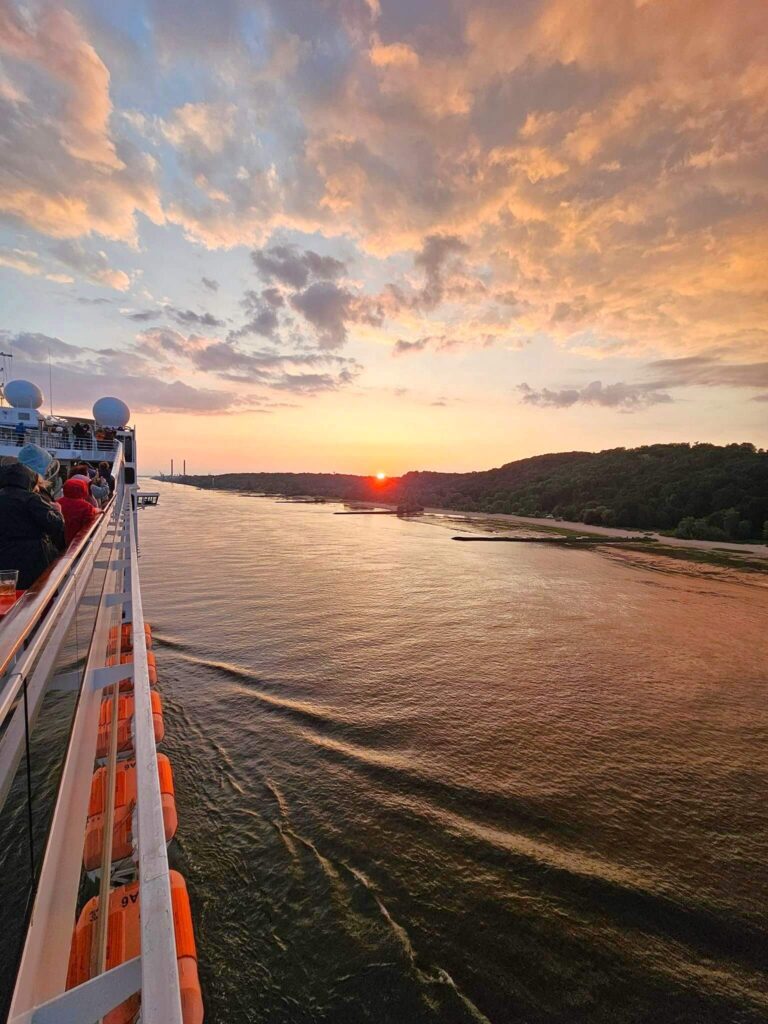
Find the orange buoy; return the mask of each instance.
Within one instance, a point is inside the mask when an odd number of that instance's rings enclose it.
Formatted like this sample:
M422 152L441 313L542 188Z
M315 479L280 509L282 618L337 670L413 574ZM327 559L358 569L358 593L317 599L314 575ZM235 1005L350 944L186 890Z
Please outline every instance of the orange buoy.
M114 812L114 823L111 854L113 867L119 862L131 858L133 838L133 814L137 797L136 767L134 759L119 762L116 766ZM97 871L100 867L102 858L106 804L107 768L102 766L93 774L85 836L83 860L86 871ZM166 842L170 842L176 832L178 823L171 766L168 756L158 753L157 759Z
M123 652L132 650L133 644L132 623L125 623L120 627L120 638L121 648ZM118 627L114 626L110 628L108 643L108 655L114 655L117 649ZM152 645L152 632L150 624L145 622L144 627L145 640L147 649L151 649Z
M147 657L149 681L151 686L156 686L158 682L158 678L155 654L151 651L147 651ZM120 692L133 691L133 679L129 677L119 681ZM133 661L133 653L129 652L121 655L120 660L120 664L131 664ZM112 655L106 659L106 666L112 666L116 664L116 655ZM113 688L109 686L103 689L104 694L110 694Z
M188 893L183 877L173 869L170 874L172 908L181 994L183 1024L203 1024L204 1012L197 967L197 958ZM114 968L140 954L140 927L139 882L112 889L109 898L109 918L107 934L106 970ZM88 901L80 913L73 935L67 977L67 990L90 980L93 970L92 963L96 938L99 909L99 896ZM133 1024L139 1012L141 998L138 992L103 1017L103 1024Z
M118 700L118 752L133 750L133 731L134 699L133 695L119 695ZM101 702L96 754L97 759L106 757L109 749L110 726L112 715L112 697L107 697ZM164 734L164 727L161 698L156 691L150 691L155 740L156 744L162 741Z

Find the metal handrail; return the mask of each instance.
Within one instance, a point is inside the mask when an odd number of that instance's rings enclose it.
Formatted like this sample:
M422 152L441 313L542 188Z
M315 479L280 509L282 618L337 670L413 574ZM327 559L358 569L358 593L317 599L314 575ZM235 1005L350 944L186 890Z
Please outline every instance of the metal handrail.
M104 521L111 516L113 497L105 507L105 517L96 519L49 567L0 622L0 680L12 665L14 659L44 616L51 601L56 595L62 585L71 574L96 533L104 527ZM119 472L123 456L121 444L117 451L113 471Z
M85 457L88 453L101 454L114 452L120 442L116 439L99 439L94 436L87 438L77 438L73 436L70 430L67 436L57 432L38 427L26 427L22 443L34 442L49 450L58 450L74 451ZM19 441L13 427L6 425L0 425L0 446L20 447Z
M138 855L141 912L142 1020L149 1024L182 1024L182 1012L166 840L158 771L142 601L138 565L138 543L135 518L128 513L130 610L133 630L134 714L134 746L136 763Z
M17 1011L46 1001L64 990L82 866L82 848L97 739L102 687L108 683L98 674L120 672L128 666L106 669L109 631L114 615L109 596L120 590L123 571L115 563L115 556L120 554L125 517L120 515L130 497L119 480L116 502L113 507L114 535L106 546L109 564L97 598L96 616L84 668L78 674L80 685L43 857L10 1011L11 1020ZM116 677L109 680L111 685L119 682Z
M141 991L142 1019L148 1024L182 1024L181 1000L167 852L158 771L139 575L134 490L127 487L120 508L115 508L116 531L106 579L99 605L41 872L35 902L10 1012L13 1024L43 1024L85 1022L102 1017L134 991ZM102 688L111 685L115 696L121 675L133 676L134 716L134 745L137 791L136 830L140 901L141 953L137 959L65 992L66 965L81 868L82 836L87 814ZM125 608L125 620L133 626L133 661L129 664L105 667L112 609L119 603Z

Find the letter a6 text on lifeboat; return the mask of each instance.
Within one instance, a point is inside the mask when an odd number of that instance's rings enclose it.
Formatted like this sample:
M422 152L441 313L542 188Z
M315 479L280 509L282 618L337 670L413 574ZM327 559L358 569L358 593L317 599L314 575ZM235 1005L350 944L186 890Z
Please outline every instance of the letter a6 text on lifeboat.
M203 1006L197 966L197 958L188 893L183 877L173 869L169 874L170 878L173 919L181 995L183 1024L203 1024ZM109 918L107 936L106 970L114 968L140 954L140 927L139 882L112 889L109 896ZM91 979L100 908L99 897L94 897L86 903L78 919L73 936L67 978L67 989L72 988ZM103 1024L135 1024L140 1010L140 994L131 997L103 1017Z

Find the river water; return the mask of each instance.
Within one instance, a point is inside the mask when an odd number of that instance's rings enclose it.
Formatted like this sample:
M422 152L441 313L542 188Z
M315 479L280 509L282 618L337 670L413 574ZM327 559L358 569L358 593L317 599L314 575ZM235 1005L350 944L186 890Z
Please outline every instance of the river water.
M388 517L334 516L335 505L307 506L162 484L160 505L140 514L144 611L152 623L166 718L165 750L173 762L181 827L169 854L190 885L207 1015L216 1023L477 1022L655 1022L759 1022L768 1016L766 908L768 904L767 732L768 592L755 587L653 573L590 552L529 545L455 544L452 529Z

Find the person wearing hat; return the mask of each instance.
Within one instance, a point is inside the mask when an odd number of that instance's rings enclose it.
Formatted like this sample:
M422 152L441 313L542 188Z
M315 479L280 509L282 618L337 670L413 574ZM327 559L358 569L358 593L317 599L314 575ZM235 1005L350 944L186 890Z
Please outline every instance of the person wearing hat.
M40 488L41 494L45 489L50 495L52 500L60 496L61 490L61 481L59 476L60 464L48 451L33 443L28 443L21 448L18 454L18 460L38 475L43 480Z
M18 589L24 590L30 587L65 547L65 532L64 519L58 506L39 490L41 476L20 461L0 467L0 569L18 571Z

